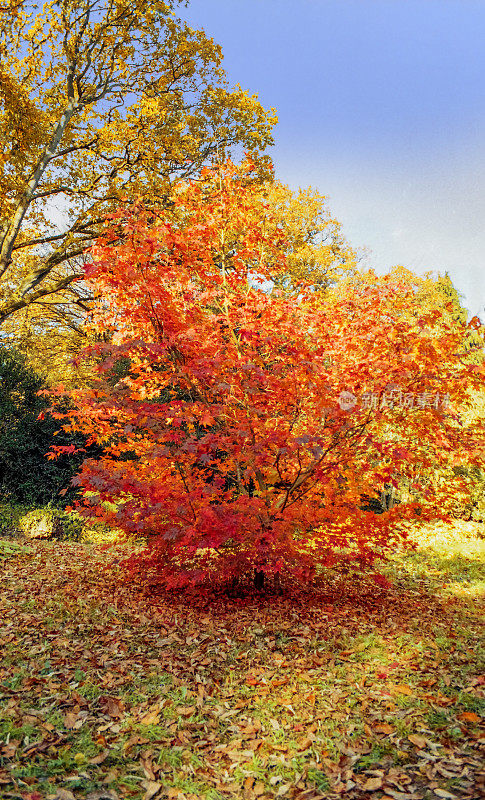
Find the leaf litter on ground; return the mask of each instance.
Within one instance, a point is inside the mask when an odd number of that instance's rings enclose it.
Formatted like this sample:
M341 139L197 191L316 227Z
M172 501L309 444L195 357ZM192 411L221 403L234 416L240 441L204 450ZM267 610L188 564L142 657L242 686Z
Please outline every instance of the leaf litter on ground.
M398 557L387 569L389 587L331 572L317 590L292 596L265 595L241 598L151 594L123 583L114 563L127 551L120 546L109 549L81 544L34 541L1 559L0 638L3 653L0 671L0 797L27 800L124 800L255 798L411 800L475 800L482 795L484 678L478 657L481 638L480 596L473 592L473 580L459 581L461 572L476 578L477 565L459 562L460 575L442 541L479 542L480 526L457 526L435 534L443 550L433 550L433 530L423 531L423 546L415 555ZM467 560L479 560L476 549Z

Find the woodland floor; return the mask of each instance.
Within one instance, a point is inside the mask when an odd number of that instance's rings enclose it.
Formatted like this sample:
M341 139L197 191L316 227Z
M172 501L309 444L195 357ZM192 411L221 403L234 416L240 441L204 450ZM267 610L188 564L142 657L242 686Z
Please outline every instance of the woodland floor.
M96 545L0 539L0 798L31 800L115 799L154 800L165 798L216 800L220 798L314 800L318 798L420 800L480 798L484 795L482 714L485 680L479 661L484 574L483 524L459 523L420 530L420 550L409 556L400 555L385 570L393 585L389 588L331 573L325 590L298 598L276 597L189 602L145 597L116 581L116 574L104 568L122 548L104 550Z

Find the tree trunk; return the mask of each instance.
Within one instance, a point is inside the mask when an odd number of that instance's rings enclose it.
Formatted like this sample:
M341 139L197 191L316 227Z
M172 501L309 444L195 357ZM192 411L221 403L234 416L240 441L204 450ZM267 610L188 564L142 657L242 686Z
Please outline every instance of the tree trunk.
M254 575L254 585L257 590L261 590L264 588L265 578L265 574L263 571L257 570L255 568Z

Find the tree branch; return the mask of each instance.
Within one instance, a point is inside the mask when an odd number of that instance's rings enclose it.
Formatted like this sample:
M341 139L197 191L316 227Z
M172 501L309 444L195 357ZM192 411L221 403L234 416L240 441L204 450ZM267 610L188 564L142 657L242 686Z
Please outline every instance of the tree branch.
M82 277L82 274L74 274L60 279L52 285L47 287L42 287L32 294L27 297L20 295L20 289L5 302L0 307L0 325L10 316L17 311L37 301L42 298L60 291L68 286L74 281ZM28 289L36 285L35 279Z
M35 192L49 162L56 151L70 121L77 108L77 104L70 100L63 112L56 126L52 136L42 155L35 166L32 176L18 200L16 210L10 223L7 225L0 244L0 278L5 273L11 262L14 245L21 228L24 217L32 201Z

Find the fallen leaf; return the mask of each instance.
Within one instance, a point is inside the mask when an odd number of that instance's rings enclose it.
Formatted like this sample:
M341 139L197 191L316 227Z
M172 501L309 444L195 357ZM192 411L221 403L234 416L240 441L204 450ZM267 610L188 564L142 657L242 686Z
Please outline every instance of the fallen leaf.
M248 741L248 747L253 751L255 751L263 744L264 740L260 738L258 739L253 739Z
M481 720L479 716L473 712L463 712L458 715L458 719L464 721L475 723L480 722Z
M140 717L140 722L145 725L157 725L160 720L160 716L161 712L158 710L153 710L146 713Z
M189 717L196 713L196 706L178 706L175 710L178 715L186 717ZM223 717L221 718L223 718L227 715L223 715Z
M105 713L112 718L119 718L124 710L125 706L122 700L109 696L100 696L99 701L100 705Z
M419 748L424 749L426 745L426 740L423 736L415 734L412 734L408 736L408 740Z
M312 744L313 740L311 737L304 737L298 744L298 750L301 751L307 750Z
M98 765L103 763L106 759L108 757L109 753L108 751L103 751L89 760L89 763L94 765Z
M390 692L393 694L403 694L409 696L413 696L414 694L413 690L409 686L405 684L399 684L390 686Z
M371 792L379 790L382 786L383 782L381 777L371 777L373 778L368 778L362 787L363 791Z
M144 795L143 800L150 800L163 788L163 784L156 781L147 780L142 782L142 787L146 790Z
M75 800L75 797L73 793L69 790L67 790L62 788L58 788L57 790L56 788L55 800Z
M385 722L383 722L374 726L374 731L378 733L382 733L388 735L393 733L394 732L394 728L389 724Z
M78 714L72 712L68 712L64 715L63 720L65 728L69 729L73 729L77 720Z

